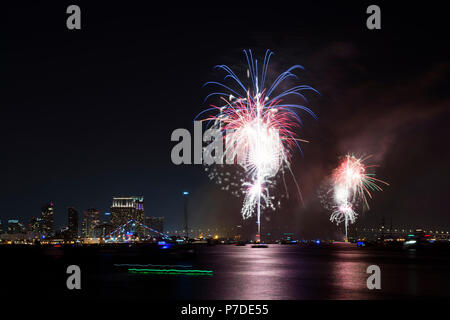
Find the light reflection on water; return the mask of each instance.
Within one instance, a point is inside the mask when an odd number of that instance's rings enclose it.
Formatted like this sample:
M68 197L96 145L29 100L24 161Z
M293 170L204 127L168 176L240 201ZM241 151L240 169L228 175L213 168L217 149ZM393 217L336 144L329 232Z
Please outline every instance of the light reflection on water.
M334 252L324 252L320 249L304 249L296 247L273 245L266 249L257 249L249 247L230 247L222 250L220 260L233 260L225 269L221 264L217 265L218 270L215 275L217 283L222 284L214 290L214 298L228 299L346 299L363 298L361 291L365 288L367 276L365 272L365 263L352 261L358 253Z
M294 245L271 245L267 248L256 248L227 245L207 247L195 247L194 255L185 250L177 250L160 254L156 250L140 249L100 251L90 248L75 250L57 251L58 255L48 254L37 249L23 254L25 249L3 250L4 258L0 267L2 274L12 275L4 279L3 287L8 288L7 295L17 296L25 286L44 296L52 294L61 297L70 297L74 295L63 285L66 281L64 270L71 264L80 265L83 271L81 291L75 294L87 299L217 299L284 299L288 300L303 299L362 299L435 298L450 297L450 254L445 251L406 251L380 250L376 248L357 248L347 243L309 247ZM127 269L131 265L190 266L194 269L214 271L212 276L203 276L155 274L130 274ZM369 290L366 286L368 265L374 265L381 267L381 290Z
M179 261L180 264L192 264L195 268L213 270L213 277L202 277L157 275L136 277L125 273L104 275L99 287L109 286L112 290L104 290L103 293L112 294L123 291L127 293L127 298L133 298L134 293L137 297L173 299L263 299L276 300L315 299L381 299L450 296L448 282L450 271L450 257L445 255L438 258L425 256L420 258L410 255L406 252L395 252L363 249L349 245L309 248L286 245L271 245L267 248L257 248L221 245L213 247L198 247L196 258L186 261ZM367 267L373 264L379 265L381 269L381 290L369 290L365 285L369 276L366 272ZM139 263L150 263L153 261L142 261ZM156 292L148 288L159 288Z
M335 258L333 262L333 266L331 267L332 279L334 289L331 299L368 299L369 290L367 289L366 282L369 275L365 272L369 264L365 261L359 261L361 254L353 252L338 251L334 255Z
M449 279L450 269L450 257L444 257L444 266L441 260L437 260L432 257L423 257L422 260L413 258L406 252L372 251L348 245L336 246L329 248L305 248L294 246L272 245L268 248L260 248L225 246L206 249L202 263L210 265L215 271L213 280L207 284L210 293L200 297L206 299L347 299L374 299L415 297L423 295L442 296L450 296L450 292L441 286L438 275L431 275L424 266L430 266L436 263L442 267L438 269L443 279ZM367 267L374 264L379 265L382 272L381 280L382 290L368 290L366 283L367 279L370 275L366 273ZM428 261L425 265L420 261Z
M274 248L261 248L257 249L249 247L242 248L238 254L239 260L234 271L230 272L229 276L235 279L230 286L231 288L237 284L239 289L237 290L230 290L235 299L288 299L287 282L294 272L301 273L297 266L289 265L288 260L283 258ZM243 279L238 282L237 279ZM297 270L289 270L292 268Z

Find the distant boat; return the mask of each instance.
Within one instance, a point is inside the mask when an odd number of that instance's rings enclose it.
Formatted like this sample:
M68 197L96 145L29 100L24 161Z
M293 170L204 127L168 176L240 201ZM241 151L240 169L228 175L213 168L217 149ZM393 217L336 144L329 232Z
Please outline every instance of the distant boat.
M206 240L194 240L194 241L190 243L192 244L208 244L208 241Z
M255 244L250 247L254 248L268 248L268 245L264 244Z

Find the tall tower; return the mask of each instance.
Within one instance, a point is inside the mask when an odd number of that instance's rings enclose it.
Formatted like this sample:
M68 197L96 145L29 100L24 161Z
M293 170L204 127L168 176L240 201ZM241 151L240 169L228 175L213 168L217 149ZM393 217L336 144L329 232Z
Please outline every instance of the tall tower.
M144 196L132 196L130 197L113 197L111 208L110 213L111 211L111 223L114 227L118 227L126 223L130 220L133 219L143 224L145 223L144 204Z
M83 213L82 224L82 228L81 232L83 238L93 238L94 236L94 228L98 225L100 224L100 214L98 210L94 208L86 209Z
M385 219L384 215L383 215L381 223L381 240L384 241L385 235Z
M73 207L69 207L68 210L68 230L70 234L70 237L73 239L78 237L79 224L78 219L78 212Z
M46 237L47 235L47 237L52 235L54 230L54 206L52 202L50 202L42 207L41 214L43 222L42 229L43 232Z

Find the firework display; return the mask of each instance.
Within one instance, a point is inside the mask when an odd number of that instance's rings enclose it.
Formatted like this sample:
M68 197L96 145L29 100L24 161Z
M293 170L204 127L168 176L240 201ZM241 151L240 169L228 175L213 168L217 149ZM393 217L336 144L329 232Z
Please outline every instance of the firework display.
M244 199L241 213L244 220L256 214L258 227L258 238L260 233L260 222L261 210L268 208L275 209L275 197L271 194L270 190L276 183L279 173L284 178L285 172L289 172L292 176L291 163L292 150L296 147L301 151L299 142L304 141L297 137L297 132L302 124L298 111L304 111L317 120L316 116L307 106L283 102L289 98L301 98L303 102L308 102L302 92L306 90L317 91L308 85L297 85L278 93L278 87L287 80L291 78L297 79L294 71L304 69L299 65L294 65L279 75L270 86L266 86L266 79L268 75L268 65L273 52L267 49L262 65L258 67L258 60L254 59L251 50L244 52L248 65L247 75L249 82L247 88L233 71L227 65L219 65L215 68L226 72L224 80L228 80L233 83L229 85L218 82L209 82L205 85L213 85L222 88L221 92L214 92L208 95L205 100L214 96L220 96L221 106L213 105L199 114L196 118L205 114L201 121L207 121L208 127L218 130L225 144L223 163L237 163L244 171L239 181L230 182L232 174L224 168L225 173L217 174L217 170L212 173L209 178L217 179L219 183L228 184L226 189L233 184L241 187L244 195ZM211 171L215 169L206 168Z
M368 170L377 165L365 165L365 161L370 157L358 158L351 154L347 154L342 160L339 165L334 171L331 178L331 185L330 189L331 197L331 206L332 213L329 220L338 224L345 222L346 239L347 235L348 224L355 222L357 215L355 211L356 207L361 203L363 209L369 209L367 197L372 198L371 192L376 191L383 191L379 184L389 185L388 183L376 178L374 173L369 173Z

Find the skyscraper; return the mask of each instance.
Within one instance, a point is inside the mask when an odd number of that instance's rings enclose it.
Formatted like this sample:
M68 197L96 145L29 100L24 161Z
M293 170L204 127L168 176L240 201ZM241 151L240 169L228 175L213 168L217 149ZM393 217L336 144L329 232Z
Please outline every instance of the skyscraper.
M50 202L42 207L41 214L43 221L43 232L45 236L50 236L53 234L54 220L54 206L52 202Z
M81 232L83 238L93 238L94 236L94 229L96 226L100 224L100 214L98 210L93 208L92 208L85 210L83 213L82 224L82 228Z
M110 212L111 212L111 223L114 227L118 227L133 219L143 224L145 223L144 206L144 196L134 197L113 197L113 199Z
M25 233L25 229L22 223L18 222L20 221L16 219L10 219L9 221L8 219L7 233L10 234L14 234Z
M78 212L73 207L69 207L68 210L68 231L70 238L77 238L78 236L78 228L79 224L78 217Z
M34 237L39 238L43 235L44 231L43 232L44 226L44 221L42 218L36 217L32 217L29 224L28 229L28 231L32 232L33 236Z

